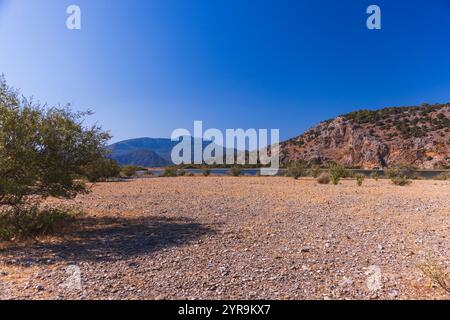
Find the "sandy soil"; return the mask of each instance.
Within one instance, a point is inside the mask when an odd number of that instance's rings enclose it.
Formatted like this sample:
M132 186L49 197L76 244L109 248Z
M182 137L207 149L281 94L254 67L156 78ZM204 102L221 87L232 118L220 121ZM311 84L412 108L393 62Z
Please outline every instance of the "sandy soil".
M431 254L449 270L450 254L450 181L415 181L411 186L398 187L385 180L366 180L363 187L357 187L355 181L345 180L339 186L321 185L310 179L296 181L288 178L250 177L181 177L177 178L154 178L95 185L93 193L63 203L84 209L86 215L80 221L80 229L62 237L47 238L33 243L8 245L0 251L0 298L13 299L301 299L446 299L450 297L444 290L430 285L429 281L416 266Z

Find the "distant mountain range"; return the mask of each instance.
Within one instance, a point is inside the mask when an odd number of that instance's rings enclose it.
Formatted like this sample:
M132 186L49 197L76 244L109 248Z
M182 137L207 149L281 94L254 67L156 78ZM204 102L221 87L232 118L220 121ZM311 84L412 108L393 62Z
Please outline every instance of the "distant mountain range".
M306 132L302 135L280 144L281 162L286 163L291 161L300 160L322 164L331 161L350 167L357 167L370 169L386 167L398 164L405 164L414 165L421 169L450 168L450 104L438 104L436 105L423 105L419 107L397 107L378 110L360 110L321 123ZM179 142L173 142L169 139L140 138L115 143L109 147L112 153L111 157L116 160L122 165L131 164L148 167L158 167L172 165L171 154L172 148ZM211 142L204 142L205 147Z
M160 167L170 165L172 164L171 159L171 152L173 148L178 142L173 142L169 139L138 138L136 139L127 140L115 143L109 146L111 153L110 157L122 165L135 165L149 167Z
M111 152L110 158L114 159L121 165L136 165L146 167L160 167L172 165L171 156L172 150L179 142L174 142L169 139L139 138L118 142L113 144L108 147ZM212 143L208 141L203 141L203 148ZM226 154L226 150L224 147L224 155ZM192 140L192 145L194 142L193 137Z

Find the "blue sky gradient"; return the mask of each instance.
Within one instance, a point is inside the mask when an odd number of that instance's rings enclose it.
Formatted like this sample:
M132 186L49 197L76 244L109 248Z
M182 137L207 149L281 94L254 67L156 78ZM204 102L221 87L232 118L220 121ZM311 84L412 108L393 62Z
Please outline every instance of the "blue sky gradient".
M280 128L283 140L298 135L318 122L356 109L444 102L450 102L450 0L417 1L395 0L356 1L294 0L267 1L263 0L133 0L127 1L93 0L0 0L0 73L4 73L9 83L40 100L53 104L71 102L76 109L96 111L91 121L97 121L114 135L114 141L138 137L168 137L175 128L192 128L194 120L203 120L206 128ZM78 4L82 10L82 31L70 31L65 27L66 9L69 4ZM371 31L366 28L366 9L373 3L382 8L382 31Z

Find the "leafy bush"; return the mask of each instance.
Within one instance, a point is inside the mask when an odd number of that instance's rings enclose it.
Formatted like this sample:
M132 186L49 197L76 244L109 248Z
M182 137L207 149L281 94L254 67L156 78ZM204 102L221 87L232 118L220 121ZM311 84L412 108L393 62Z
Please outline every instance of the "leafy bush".
M372 172L371 174L371 178L375 180L376 181L380 180L379 179L379 176L377 172Z
M317 178L320 174L320 167L317 165L312 165L311 169L311 173L312 177Z
M302 161L296 161L288 164L287 171L287 175L294 178L296 180L305 175L305 163Z
M320 175L317 179L318 183L321 184L329 184L330 182L330 174L326 172L321 173Z
M188 171L182 170L178 170L177 174L179 175L177 176L186 176L187 172Z
M450 294L450 274L446 272L445 268L430 254L426 261L419 264L418 266L421 271L429 278L430 282L435 284L442 288L445 291Z
M365 179L365 176L362 174L358 174L354 177L356 177L357 184L358 186L362 186Z
M140 168L134 165L127 165L123 167L122 168L121 172L124 176L129 177L130 177L134 176L139 169Z
M236 167L232 167L229 172L229 175L236 177L241 175L242 173L242 169L238 167L234 166Z
M177 177L178 173L176 169L174 168L166 168L162 174L160 175L163 177Z
M394 185L403 186L409 185L413 182L406 177L404 176L396 176L392 178L391 177L391 182L392 181Z
M203 168L202 171L203 176L208 177L206 176L210 176L211 172L209 168Z
M0 241L9 241L15 239L21 240L38 236L53 234L53 233L64 230L70 223L74 221L76 214L71 212L58 209L48 209L40 210L37 205L27 205L29 206L11 207L0 211Z
M121 171L120 167L116 161L114 160L103 158L98 159L98 160L91 163L83 167L83 175L91 182L97 182L104 181L109 178L119 177Z
M338 185L340 180L343 178L348 176L348 172L347 171L343 166L337 165L332 165L330 168L330 177L331 181L334 185Z
M385 170L385 174L388 178L392 179L396 177L405 177L409 179L416 179L417 177L416 169L412 166L399 164L399 165L394 166Z
M23 97L18 92L7 85L4 79L0 77L0 206L19 206L32 201L42 200L48 197L73 198L78 194L88 192L87 185L77 177L84 174L84 168L103 158L106 154L106 144L110 138L109 134L103 131L97 125L88 128L83 125L86 116L91 114L87 112L72 112L67 108L48 108Z

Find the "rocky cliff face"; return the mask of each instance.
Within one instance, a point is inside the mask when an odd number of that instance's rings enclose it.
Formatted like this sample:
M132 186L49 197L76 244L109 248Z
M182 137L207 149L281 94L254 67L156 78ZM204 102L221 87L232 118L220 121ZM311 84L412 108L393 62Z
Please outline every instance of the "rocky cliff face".
M370 169L388 167L397 164L404 164L413 165L423 169L446 168L450 167L450 104L426 105L419 107L410 107L388 108L376 111L362 110L338 117L321 123L300 136L281 144L281 160L285 163L296 160L303 160L310 162L324 163L330 161L350 167L356 167Z

